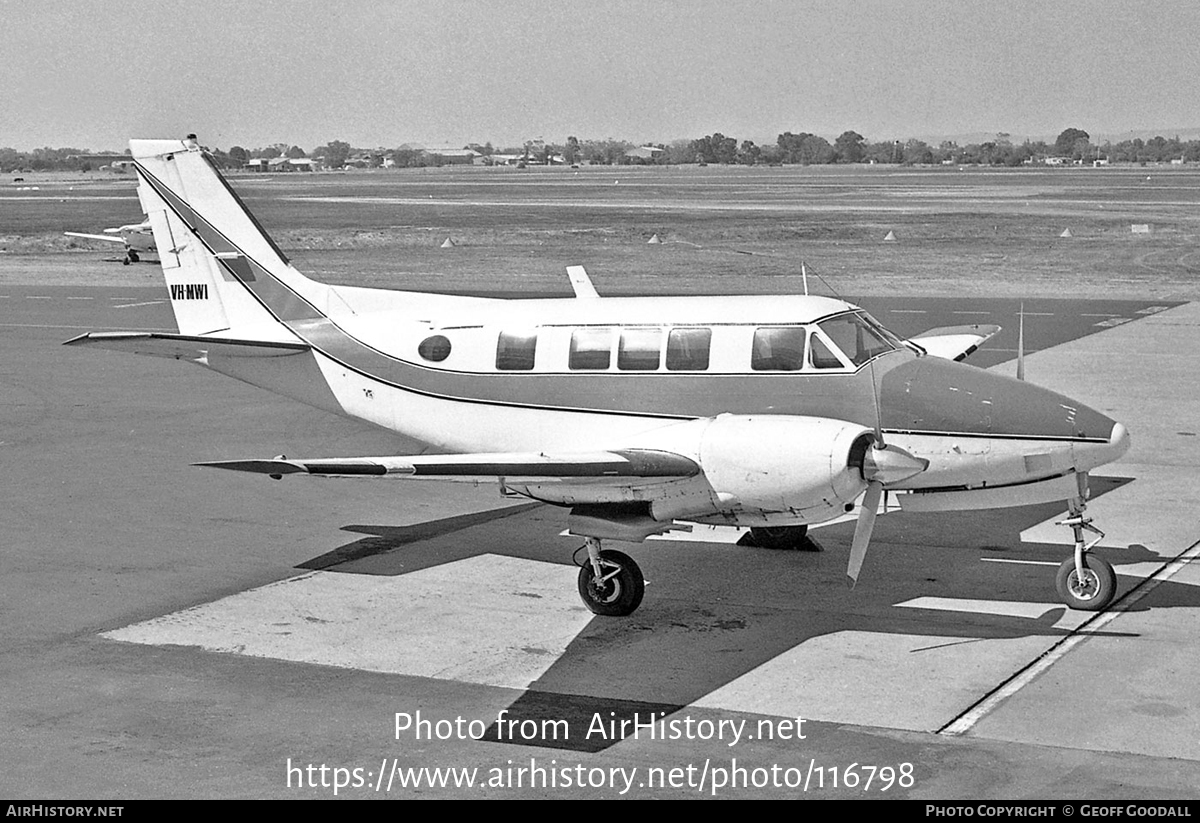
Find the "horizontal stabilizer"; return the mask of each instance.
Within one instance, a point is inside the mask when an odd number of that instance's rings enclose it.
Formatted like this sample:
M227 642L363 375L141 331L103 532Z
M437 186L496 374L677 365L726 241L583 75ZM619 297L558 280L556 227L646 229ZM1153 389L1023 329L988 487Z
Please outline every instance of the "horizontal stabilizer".
M932 355L952 360L961 361L976 350L983 343L1001 331L1001 326L973 324L958 326L934 328L909 339L919 345Z
M290 355L308 351L310 346L301 343L275 342L149 332L90 332L66 341L63 345L84 345L138 354L176 359L197 360L211 353L237 357L273 357Z
M685 478L699 474L700 468L693 460L670 452L632 449L607 452L574 453L559 455L523 453L498 453L310 459L250 459L199 463L195 465L264 474L277 477L287 474L307 473L312 475L344 477L389 475L406 477L443 479L493 477L532 479L592 478Z

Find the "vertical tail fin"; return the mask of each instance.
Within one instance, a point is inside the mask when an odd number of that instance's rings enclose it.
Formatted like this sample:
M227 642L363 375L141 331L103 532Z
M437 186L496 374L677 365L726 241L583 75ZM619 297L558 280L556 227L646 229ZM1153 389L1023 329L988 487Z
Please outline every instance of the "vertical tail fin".
M131 140L130 145L140 180L138 196L150 222L180 333L196 335L211 334L286 341L294 338L286 327L291 322L318 319L328 312L331 302L344 311L334 289L306 278L296 270L245 207L192 136L185 140Z

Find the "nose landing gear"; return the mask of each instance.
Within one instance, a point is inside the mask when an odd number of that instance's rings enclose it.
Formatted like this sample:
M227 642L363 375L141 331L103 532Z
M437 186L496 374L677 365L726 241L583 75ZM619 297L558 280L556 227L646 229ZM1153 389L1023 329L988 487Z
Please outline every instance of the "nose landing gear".
M1092 524L1091 518L1085 516L1086 475L1082 475L1080 480L1081 496L1069 501L1069 517L1055 524L1069 526L1073 530L1075 542L1074 556L1061 563L1056 576L1056 589L1064 603L1072 609L1087 611L1100 611L1107 607L1115 597L1117 587L1115 572L1109 563L1090 554L1091 549L1105 537L1104 533ZM1084 530L1097 535L1086 543L1084 539Z

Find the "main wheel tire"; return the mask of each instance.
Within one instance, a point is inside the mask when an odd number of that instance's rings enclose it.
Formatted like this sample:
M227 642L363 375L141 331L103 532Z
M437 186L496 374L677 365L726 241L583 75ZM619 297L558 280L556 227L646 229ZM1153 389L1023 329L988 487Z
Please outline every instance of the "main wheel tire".
M1105 561L1086 553L1083 559L1085 574L1081 579L1076 568L1074 558L1069 558L1060 565L1056 578L1056 588L1063 602L1073 609L1085 611L1100 611L1109 605L1115 597L1117 586L1115 573L1112 566Z
M807 549L807 525L794 526L756 527L751 528L747 538L743 538L744 542L739 541L740 545L776 550L802 550Z
M127 257L130 262L140 262L140 257L137 252L131 249L127 253Z
M615 550L602 550L600 554L601 578L596 578L590 559L584 562L580 569L578 577L578 590L583 601L589 610L596 614L606 616L627 616L637 609L644 597L644 577L636 562L626 554Z

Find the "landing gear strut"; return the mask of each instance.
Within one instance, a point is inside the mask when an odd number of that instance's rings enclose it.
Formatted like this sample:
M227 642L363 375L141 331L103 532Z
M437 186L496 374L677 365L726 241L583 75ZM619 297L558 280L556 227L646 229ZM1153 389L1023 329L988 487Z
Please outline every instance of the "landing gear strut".
M1056 588L1064 603L1072 609L1087 611L1100 611L1111 603L1116 593L1116 577L1112 566L1103 560L1090 554L1091 549L1103 539L1104 533L1092 525L1091 519L1085 515L1085 500L1086 476L1080 481L1081 497L1070 500L1068 517L1056 524L1072 527L1075 543L1074 556L1061 563L1056 578ZM1084 539L1084 530L1097 535L1086 543Z
M627 616L635 611L643 599L645 582L642 572L634 560L620 551L600 549L600 539L588 537L585 544L589 558L581 565L578 578L578 589L585 606L595 614L606 616Z

